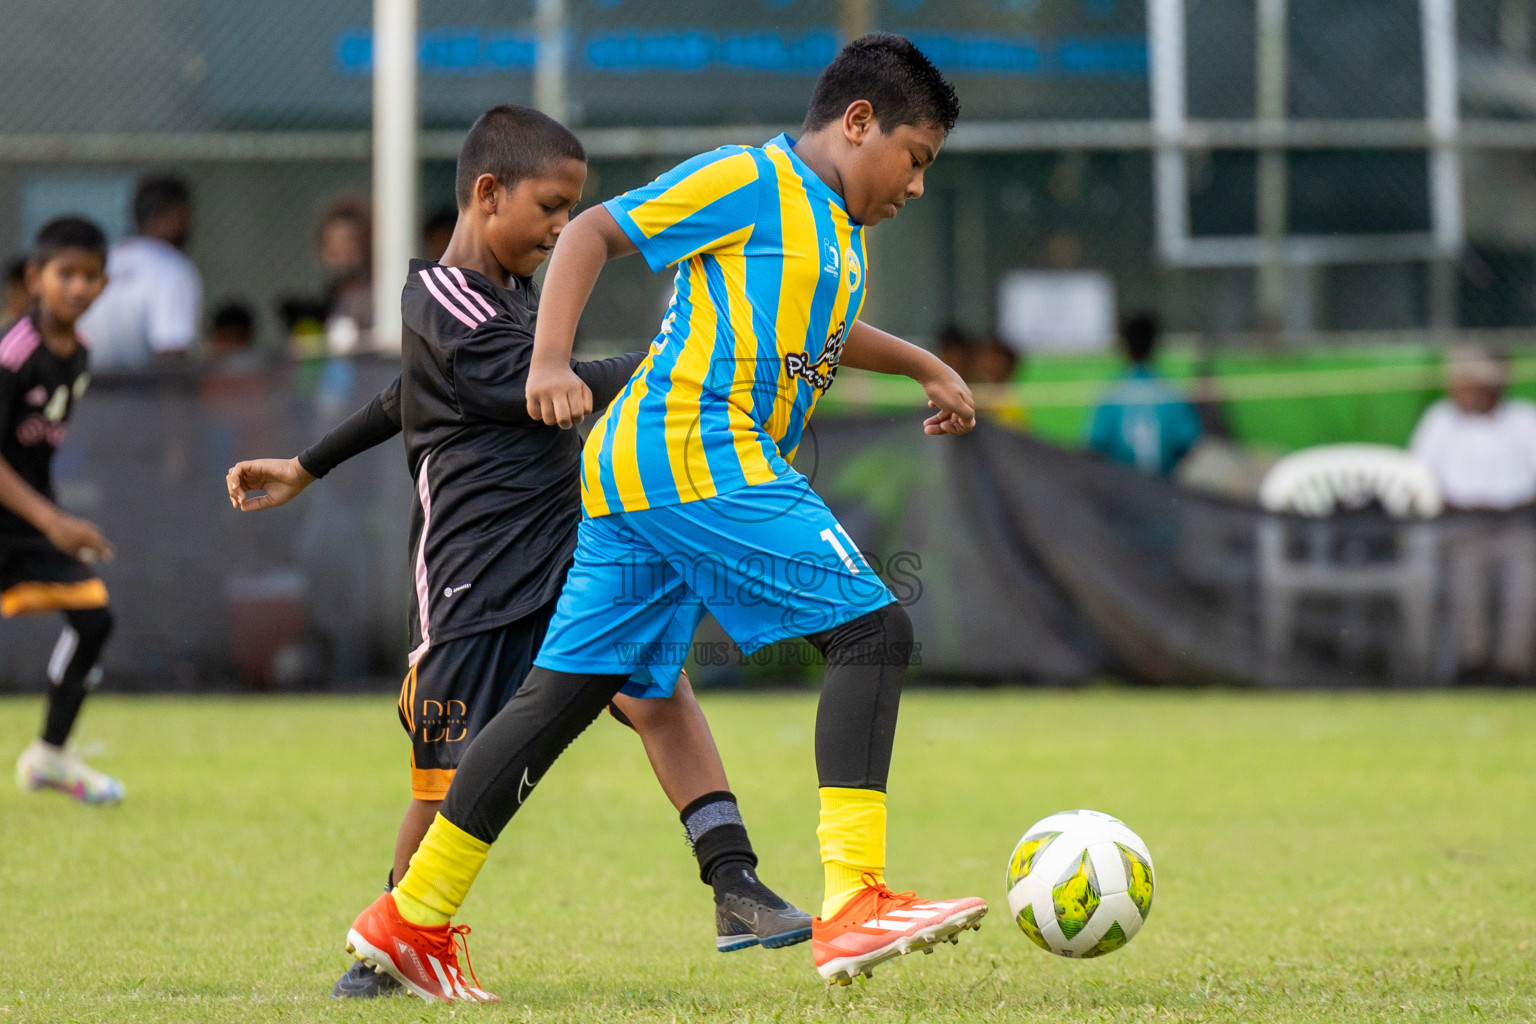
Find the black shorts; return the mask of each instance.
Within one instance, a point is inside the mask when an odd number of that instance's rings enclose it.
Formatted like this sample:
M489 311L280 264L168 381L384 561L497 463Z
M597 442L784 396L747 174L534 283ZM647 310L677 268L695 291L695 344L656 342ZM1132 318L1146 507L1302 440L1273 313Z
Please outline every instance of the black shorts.
M447 792L460 759L470 743L521 686L544 639L556 603L551 602L536 611L503 626L431 646L407 675L403 683L398 708L401 721L412 741L411 784L413 797L424 800L441 800Z
M85 564L45 543L9 546L0 539L0 616L7 618L23 615L107 607L109 598L105 585Z

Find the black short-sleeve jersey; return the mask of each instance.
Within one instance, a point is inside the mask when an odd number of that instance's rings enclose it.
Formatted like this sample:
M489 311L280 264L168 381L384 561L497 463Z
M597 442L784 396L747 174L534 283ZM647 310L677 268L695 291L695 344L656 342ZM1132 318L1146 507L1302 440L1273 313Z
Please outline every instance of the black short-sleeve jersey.
M74 352L65 358L54 353L44 344L32 315L26 315L0 333L0 432L0 456L34 489L53 501L51 463L55 451L64 440L67 420L89 384L88 356L83 345L77 343ZM33 526L6 509L0 507L0 545L8 541L36 541L42 536Z
M525 391L538 299L534 281L516 277L506 289L473 271L414 260L402 295L403 343L397 410L416 493L411 526L410 554L415 593L411 614L413 663L430 645L496 627L526 615L557 596L572 558L580 515L579 478L580 435L533 420L526 412ZM592 389L598 406L608 402L629 378L642 356L635 354L572 364Z

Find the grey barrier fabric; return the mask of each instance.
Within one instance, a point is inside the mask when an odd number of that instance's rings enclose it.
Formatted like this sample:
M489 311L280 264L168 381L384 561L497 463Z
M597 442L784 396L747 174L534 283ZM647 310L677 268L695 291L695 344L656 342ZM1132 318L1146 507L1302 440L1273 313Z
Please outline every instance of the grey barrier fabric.
M1432 522L1402 522L1372 508L1318 519L1266 514L1255 506L1196 493L1082 453L1067 451L987 423L966 438L937 440L922 436L912 417L821 422L807 472L864 549L890 565L921 568L897 577L897 598L908 600L922 649L920 677L1065 682L1112 674L1152 683L1341 688L1443 685L1459 680L1529 681L1536 624L1536 518L1529 507L1498 514L1452 513Z
M311 488L287 507L257 514L237 514L225 498L224 471L239 458L291 456L387 384L398 371L382 359L303 364L280 370L214 373L195 380L98 381L84 398L54 463L60 504L98 523L118 548L114 563L100 567L118 623L104 657L107 689L184 691L231 685L300 688L351 680L401 677L409 590L406 534L411 485L400 442L381 445ZM0 622L0 692L38 690L59 626L57 615Z
M1394 522L1379 512L1359 511L1320 520L1268 515L1253 506L1206 496L986 423L966 438L925 438L914 412L821 419L808 434L796 461L912 616L920 645L917 679L1058 683L1115 675L1151 683L1328 687L1440 685L1485 660L1528 678L1536 632L1536 518L1528 508L1501 515L1450 515L1429 523ZM62 504L100 523L119 549L116 563L102 568L119 622L106 657L108 688L127 690L266 689L391 686L403 672L411 582L406 534L411 485L397 441L345 465L285 508L255 515L234 513L224 496L223 471L240 457L291 456L386 384L395 371L386 361L360 360L174 382L121 382L92 388L55 466ZM745 660L708 619L696 640L692 670L699 685L748 684L820 675L806 648L781 644ZM0 622L0 692L37 691L59 627L57 617Z

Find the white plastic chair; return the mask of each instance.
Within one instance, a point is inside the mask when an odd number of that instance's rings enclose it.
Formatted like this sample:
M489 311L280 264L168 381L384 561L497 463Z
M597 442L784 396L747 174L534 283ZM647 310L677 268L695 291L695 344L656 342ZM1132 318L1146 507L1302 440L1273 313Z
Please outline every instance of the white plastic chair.
M1289 549L1290 525L1276 514L1261 519L1257 539L1263 645L1271 664L1276 665L1292 644L1297 605L1304 594L1349 598L1384 596L1395 602L1401 621L1401 641L1393 659L1399 673L1421 679L1435 678L1433 634L1438 564L1438 531L1426 521L1399 526L1396 558L1354 565L1338 559L1334 527L1325 517L1378 502L1393 518L1426 520L1439 514L1444 506L1437 486L1428 469L1406 450L1382 445L1340 444L1311 448L1282 458L1267 474L1260 488L1260 503L1269 513L1292 513L1316 519L1305 526L1305 542L1298 558ZM1347 627L1345 639L1358 638L1364 629Z

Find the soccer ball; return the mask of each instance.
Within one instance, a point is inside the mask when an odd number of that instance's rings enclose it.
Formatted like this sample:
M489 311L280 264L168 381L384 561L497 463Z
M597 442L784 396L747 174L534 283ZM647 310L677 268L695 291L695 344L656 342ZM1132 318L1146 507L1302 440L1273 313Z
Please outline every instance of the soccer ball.
M1008 905L1021 929L1036 944L1052 953L1073 958L1092 958L1120 948L1135 936L1150 911L1155 883L1152 859L1145 843L1118 819L1090 809L1054 813L1030 827L1010 856L1007 877Z

